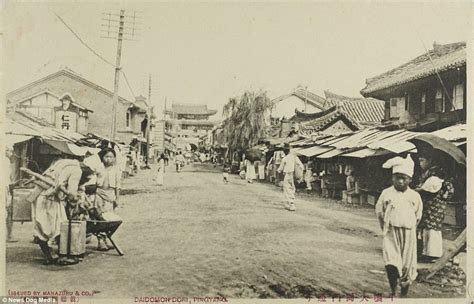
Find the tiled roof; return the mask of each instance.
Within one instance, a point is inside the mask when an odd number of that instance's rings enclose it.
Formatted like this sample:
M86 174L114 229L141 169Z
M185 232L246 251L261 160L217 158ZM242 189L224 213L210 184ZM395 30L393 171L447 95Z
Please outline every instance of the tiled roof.
M311 120L301 123L300 130L300 134L310 134L324 130L337 120L342 119L349 127L353 131L361 129L361 125L346 112L342 109L338 108L335 106L323 112L311 114L307 114L305 115L323 114L316 118L312 118ZM299 113L297 112L296 116L303 114L304 115L306 113Z
M172 107L172 112L179 114L201 115L213 115L217 113L217 110L211 110L207 108L207 105L197 104L173 104Z
M299 98L304 101L305 100L312 105L322 110L326 101L323 97L321 97L318 95L304 89L298 89L293 92L289 94L283 95L272 100L273 103L277 103L291 96L295 96Z
M301 112L296 110L294 116L289 119L289 121L300 122L306 122L323 117L334 112L334 106L330 108L320 112L313 113L309 113Z
M373 124L379 123L383 120L384 116L384 101L373 98L361 98L349 97L338 95L328 91L325 91L325 94L327 102L325 107L332 107L337 105L350 115L361 124Z
M432 75L436 73L436 71L440 72L462 66L466 64L466 43L464 42L441 45L434 44L433 49L422 55L396 68L377 76L366 80L366 87L361 90L361 94L364 96L370 96L371 93L387 88L406 83Z

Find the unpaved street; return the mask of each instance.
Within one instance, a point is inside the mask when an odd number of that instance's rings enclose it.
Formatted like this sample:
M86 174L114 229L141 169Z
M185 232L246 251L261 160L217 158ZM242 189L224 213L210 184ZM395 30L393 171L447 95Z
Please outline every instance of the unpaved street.
M380 231L372 209L352 208L313 196L298 194L297 211L293 213L284 210L281 189L273 185L261 183L249 184L232 174L229 184L223 184L221 171L206 165L189 165L178 175L170 165L165 177L165 186L159 187L152 182L154 170L141 171L138 176L124 180L124 192L118 212L125 221L114 237L126 254L120 258L114 251L103 253L95 251L96 241L88 244L88 254L81 264L66 267L42 265L40 248L32 242L32 223L14 224L15 236L20 242L7 245L7 290L59 290L63 289L95 291L97 297L174 296L212 296L221 295L229 297L297 297L339 294L371 295L381 293L388 294L388 287L383 266ZM410 294L415 297L460 297L463 290L440 291L438 286L415 283Z

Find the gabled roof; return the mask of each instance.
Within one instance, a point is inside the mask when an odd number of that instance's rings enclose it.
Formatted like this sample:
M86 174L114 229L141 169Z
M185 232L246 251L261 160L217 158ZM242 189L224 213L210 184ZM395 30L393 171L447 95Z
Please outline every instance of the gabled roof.
M308 114L300 112L296 112L295 116L306 119L306 120L301 121L300 132L302 134L317 132L321 131L327 128L339 120L344 121L353 132L362 128L360 124L349 114L342 109L335 106L331 108L319 113Z
M376 91L403 84L435 74L436 72L440 72L462 66L466 64L466 43L464 42L455 43L442 45L434 44L433 49L422 55L400 66L389 71L374 77L366 79L366 87L361 90L361 94L364 96L369 96Z
M276 104L277 103L289 97L293 96L297 97L303 101L305 101L305 100L310 104L319 109L322 110L324 109L324 105L326 101L324 98L304 89L298 89L293 92L292 93L280 96L272 100L272 102Z
M207 105L203 104L174 104L172 105L172 109L171 111L177 114L201 115L213 115L217 113L217 110L212 110L207 108Z
M15 103L18 104L43 94L47 94L52 96L58 99L59 100L63 96L68 95L73 99L72 94L68 93L62 94L62 96L58 96L58 95L54 93L47 89L45 90L40 90L28 96L23 98ZM73 100L72 100L70 104L82 110L90 112L93 112L93 110L89 109Z
M332 93L328 91L324 91L327 100L326 107L332 107L337 105L350 115L361 124L374 124L380 123L384 118L384 101L373 98L363 98L349 97Z
M65 76L75 80L94 89L111 97L113 96L113 92L86 79L77 73L72 70L68 68L63 68L58 71L48 75L38 80L32 82L13 91L9 92L6 96L7 100L24 91L41 83L61 76ZM135 105L135 103L128 100L122 97L119 97L119 101L126 104L131 104Z

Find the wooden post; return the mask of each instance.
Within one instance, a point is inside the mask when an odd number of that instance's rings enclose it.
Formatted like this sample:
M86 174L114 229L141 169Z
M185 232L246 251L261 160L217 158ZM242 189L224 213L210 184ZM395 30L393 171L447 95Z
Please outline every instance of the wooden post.
M446 265L446 263L458 253L466 243L466 234L467 229L464 229L462 233L458 236L450 248L448 248L440 259L434 264L432 266L429 270L428 274L426 275L424 279L429 279L432 277L440 270Z
M118 36L117 51L115 69L114 87L112 109L112 122L110 140L115 141L116 134L117 128L117 106L119 98L119 88L120 70L122 46L123 37L124 21L124 15L125 11L121 9L120 14Z

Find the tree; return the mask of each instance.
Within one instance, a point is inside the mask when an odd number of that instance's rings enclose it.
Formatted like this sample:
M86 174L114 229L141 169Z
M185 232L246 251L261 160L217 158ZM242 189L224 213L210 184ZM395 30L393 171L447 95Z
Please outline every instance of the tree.
M230 98L228 102L223 108L223 114L224 118L223 125L224 134L228 147L228 152L241 151L249 148L257 144L258 140L264 136L267 124L266 119L268 112L272 109L274 105L264 90L257 91L246 91L242 96Z

